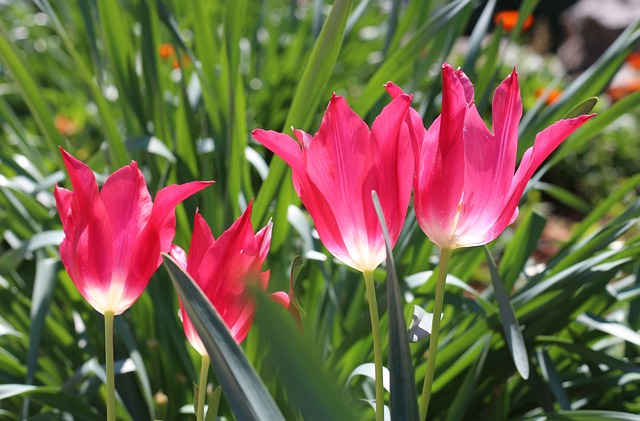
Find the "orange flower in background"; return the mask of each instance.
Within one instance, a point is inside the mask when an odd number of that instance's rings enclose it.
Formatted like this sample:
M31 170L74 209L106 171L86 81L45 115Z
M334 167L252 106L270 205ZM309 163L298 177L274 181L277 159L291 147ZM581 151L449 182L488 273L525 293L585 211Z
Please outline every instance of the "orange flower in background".
M559 89L553 89L546 97L545 102L548 106L554 103L558 100L561 95L563 91ZM543 96L547 92L547 88L543 87L540 87L536 89L534 94L536 98L539 98Z
M182 54L179 58L174 47L172 43L162 43L159 48L159 55L162 60L165 61L172 58L172 68L176 69L190 65L192 63L190 58L186 55Z
M79 127L73 120L63 114L59 114L54 117L54 125L57 131L63 136L70 136L75 134L79 131Z
M633 51L626 57L625 62L635 70L640 71L640 52Z
M162 60L166 60L171 57L175 55L175 50L172 44L170 43L162 43L159 48L159 53L160 57Z
M506 32L511 32L515 27L518 22L519 18L519 12L516 10L506 10L498 12L494 16L494 25L502 25ZM534 19L532 15L529 15L525 20L522 29L523 32L528 30L532 26Z
M173 68L176 69L181 67L185 67L191 64L191 60L188 55L182 54L181 57L180 61L178 61L177 57L174 57L172 63Z
M611 96L612 101L617 101L628 95L640 90L640 78L635 77L629 79L623 83L611 86L607 89L607 93Z

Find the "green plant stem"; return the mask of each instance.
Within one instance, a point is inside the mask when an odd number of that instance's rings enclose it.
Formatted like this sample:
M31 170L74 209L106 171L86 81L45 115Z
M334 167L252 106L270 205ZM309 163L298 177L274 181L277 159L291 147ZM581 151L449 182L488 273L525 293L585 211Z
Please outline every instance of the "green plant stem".
M205 404L206 398L207 380L209 367L210 363L210 359L208 355L204 354L203 353L202 357L198 392L198 396L196 416L196 421L203 421L205 416L204 411Z
M367 297L369 304L373 340L374 358L375 367L376 401L375 409L376 415L376 421L384 421L384 397L382 355L382 349L379 318L377 302L374 282L373 271L363 271L365 281Z
M441 318L445 291L446 278L452 252L451 248L442 248L440 258L440 265L437 279L435 300L433 312L433 316L427 364L422 393L419 402L419 414L420 420L425 420L430 400L434 376L437 352Z
M116 421L115 406L115 384L114 361L114 337L113 333L114 327L114 311L108 311L104 313L105 323L105 355L107 398L107 421Z

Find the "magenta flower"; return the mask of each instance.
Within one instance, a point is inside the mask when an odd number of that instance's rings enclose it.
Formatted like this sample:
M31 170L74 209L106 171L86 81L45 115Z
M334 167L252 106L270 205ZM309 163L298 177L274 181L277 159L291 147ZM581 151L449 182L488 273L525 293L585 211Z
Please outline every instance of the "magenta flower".
M442 248L452 249L486 244L500 235L506 227L514 221L518 214L518 204L527 183L541 163L574 131L594 115L583 115L572 119L559 121L537 134L534 145L525 152L516 172L516 158L518 138L518 125L523 111L516 69L496 89L493 100L493 134L486 126L475 107L473 86L465 74L445 63L443 69L442 113L426 131L420 117L413 109L407 118L415 155L415 171L413 183L415 211L421 228L431 240ZM404 94L397 86L388 83L387 90L394 97Z
M65 236L60 246L60 257L69 275L83 297L98 311L103 314L110 312L117 316L130 307L142 293L152 275L161 263L161 252L168 252L175 233L175 208L180 202L207 186L212 182L193 182L180 185L171 185L160 190L152 202L142 173L135 162L118 170L109 176L100 190L90 168L60 148L74 191L55 186L54 193Z
M255 235L250 221L251 202L242 216L215 241L208 224L200 214L196 214L193 233L188 256L180 247L173 245L171 249L171 255L189 274L199 286L223 319L231 334L239 344L244 340L252 324L255 311L255 304L249 289L252 284L257 284L264 292L268 286L269 271L261 272L261 268L268 253L271 239L272 223L270 222ZM208 355L181 302L180 303L182 318L186 337L194 348L202 355Z
M411 176L413 172L413 157L406 126L403 121L411 101L409 95L400 95L386 107L375 120L370 131L364 121L350 109L344 98L333 94L317 134L312 136L300 130L293 130L298 142L285 134L258 129L253 131L253 137L284 160L292 169L292 178L295 190L313 219L320 238L329 251L342 262L362 272L373 271L386 257L384 240L370 194L374 189L379 196L393 246L397 240L405 218L411 191Z

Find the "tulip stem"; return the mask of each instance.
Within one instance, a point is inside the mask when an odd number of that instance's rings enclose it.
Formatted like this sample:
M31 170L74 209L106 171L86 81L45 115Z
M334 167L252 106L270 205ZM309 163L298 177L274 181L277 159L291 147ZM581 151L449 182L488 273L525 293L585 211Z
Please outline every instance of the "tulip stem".
M114 361L114 337L113 333L114 327L114 311L107 311L104 313L105 323L105 365L106 377L107 399L107 421L115 421L116 417L115 410L115 384Z
M434 376L440 328L441 317L445 292L446 278L452 252L451 248L442 248L440 256L440 265L437 279L435 301L433 311L433 315L429 347L427 364L422 393L420 398L419 407L419 414L420 420L425 420L430 400Z
M199 382L198 395L196 417L196 421L203 421L205 416L204 411L206 398L207 380L208 372L210 363L210 359L208 355L204 354L202 356L200 375Z
M374 282L373 271L363 271L365 281L366 291L370 312L373 342L375 369L375 379L376 401L375 407L376 417L376 421L384 421L384 396L383 377L382 354L382 350L379 318L377 302Z

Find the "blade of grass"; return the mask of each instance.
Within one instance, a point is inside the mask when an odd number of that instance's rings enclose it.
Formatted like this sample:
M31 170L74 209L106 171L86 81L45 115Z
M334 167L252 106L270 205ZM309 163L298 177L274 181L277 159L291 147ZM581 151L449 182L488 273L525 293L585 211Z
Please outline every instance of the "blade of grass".
M50 150L57 150L58 146L63 144L64 140L57 131L53 123L53 117L36 82L20 56L15 45L9 41L11 39L5 26L0 23L0 60L13 79L17 88L30 111L38 127L44 136ZM58 167L63 168L64 164L62 158L59 154L54 154L56 163Z
M450 407L451 408L447 415L446 421L457 421L464 420L465 413L471 400L474 391L481 377L480 378L488 353L489 353L492 335L488 334L484 339L484 344L481 355L475 360L469 369L458 391L451 402Z
M529 258L538 245L539 240L546 223L546 218L535 212L529 212L525 216L516 230L514 236L506 247L500 263L500 269L499 274L504 283L505 288L509 291L513 287L518 276L522 271Z
M543 347L536 350L536 354L543 377L549 384L558 404L562 410L571 410L571 405L567 392L562 385L562 382L547 352Z
M31 385L35 377L35 373L37 365L37 360L40 349L40 344L46 316L48 315L52 297L56 282L56 277L59 260L51 258L39 258L36 263L36 271L34 282L30 316L31 316L31 328L29 331L29 350L27 354L27 371L26 384ZM27 418L29 410L29 400L25 399L23 406L22 418Z
M254 322L262 334L267 338L278 372L278 376L300 411L303 419L346 421L353 420L355 415L346 405L344 397L337 392L340 388L336 386L316 362L318 358L310 352L302 341L299 331L292 318L277 304L261 293L256 293L257 310Z
M444 27L471 5L470 0L456 0L439 9L416 33L407 43L390 55L369 80L363 90L357 102L353 106L355 112L361 116L366 115L383 95L385 90L380 88L389 80L397 80L409 71L411 67L406 64L411 63L423 50L426 44Z
M469 48L465 56L465 59L462 67L467 75L471 80L475 80L475 64L480 52L482 42L486 34L491 22L497 0L489 0L486 4L484 9L477 22L473 30L469 39Z
M108 154L111 166L116 168L130 164L130 158L127 152L122 138L117 128L116 122L108 103L84 61L84 59L77 50L73 42L55 13L48 0L34 0L37 6L50 18L57 33L64 45L67 52L71 57L76 70L79 76L90 91L98 109L102 123L108 146ZM59 168L64 168L61 157ZM58 142L58 146L64 143Z
M485 244L484 249L486 254L487 262L490 271L492 284L498 305L500 315L502 320L505 337L511 355L516 367L522 378L526 380L529 376L529 363L526 346L516 317L508 295L498 272L498 270L487 246Z
M417 400L417 393L415 387L415 377L408 337L407 328L395 266L392 253L392 249L382 209L376 192L372 191L372 198L383 233L385 239L386 253L387 286L388 342L388 363L390 374L390 410L392 419L412 421L419 419Z

